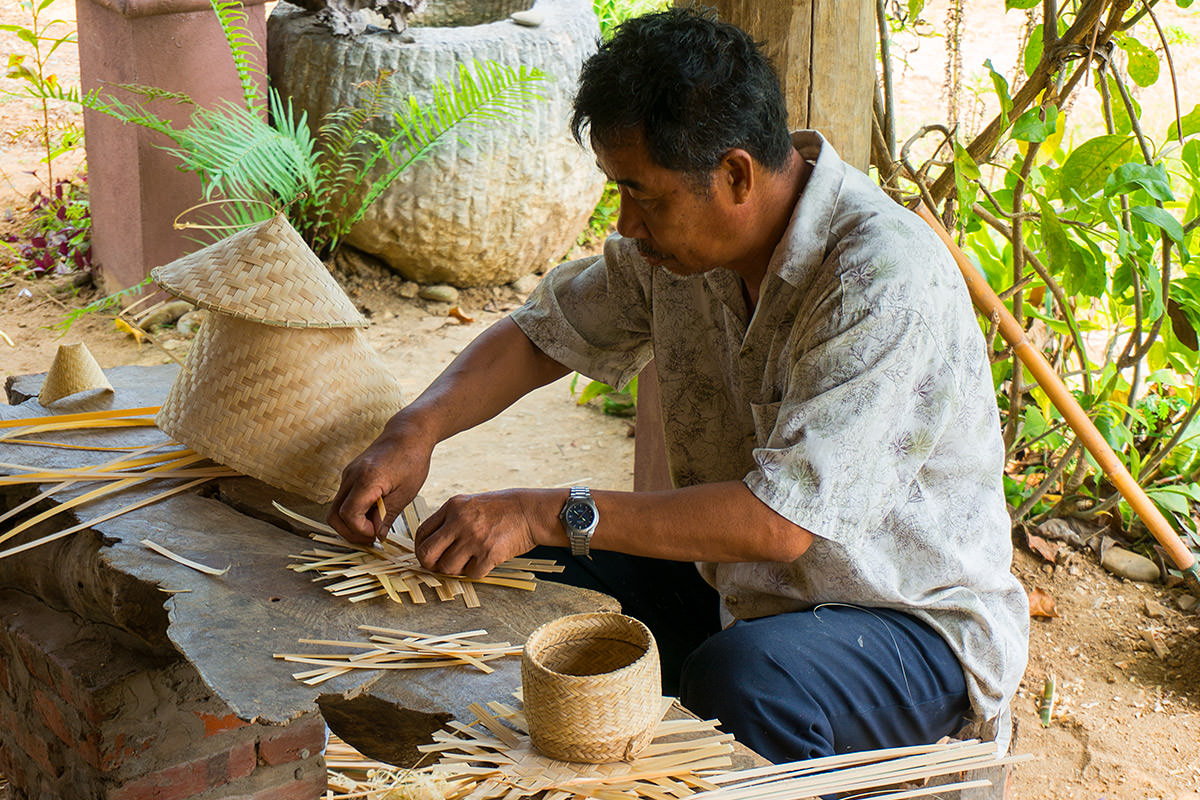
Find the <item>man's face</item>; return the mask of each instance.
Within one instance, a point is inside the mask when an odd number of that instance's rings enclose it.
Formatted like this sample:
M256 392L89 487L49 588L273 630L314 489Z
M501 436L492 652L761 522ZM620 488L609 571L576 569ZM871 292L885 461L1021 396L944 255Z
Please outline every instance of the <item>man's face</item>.
M616 228L622 236L636 240L639 251L649 263L682 275L697 274L729 264L733 256L733 236L719 180L713 181L707 190L697 184L693 176L659 166L649 154L640 129L608 147L593 142L599 168L620 188L620 209Z

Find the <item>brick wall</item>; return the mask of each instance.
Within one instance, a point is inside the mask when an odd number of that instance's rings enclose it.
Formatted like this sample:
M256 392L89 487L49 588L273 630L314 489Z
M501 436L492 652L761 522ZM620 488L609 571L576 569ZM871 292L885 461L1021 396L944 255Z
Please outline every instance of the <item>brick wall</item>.
M169 652L155 653L119 630L85 621L72 613L55 611L23 593L1 591L0 600L0 771L9 781L12 800L218 800L316 800L325 790L324 722L315 711L284 726L268 726L244 722L209 691L194 668Z

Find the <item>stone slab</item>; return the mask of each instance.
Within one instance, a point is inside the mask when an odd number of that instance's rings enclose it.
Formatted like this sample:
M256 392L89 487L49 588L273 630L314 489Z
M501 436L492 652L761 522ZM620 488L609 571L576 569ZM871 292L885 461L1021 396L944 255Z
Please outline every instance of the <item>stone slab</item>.
M544 581L534 592L479 585L480 609L468 609L458 601L399 606L383 598L356 604L331 596L307 577L287 569L291 556L308 546L306 538L233 508L218 497L239 497L238 503L256 505L277 492L260 484L252 491L234 481L221 490L188 492L120 516L43 547L0 561L0 586L35 592L47 603L124 628L152 646L176 649L195 666L209 687L243 719L281 725L319 706L330 712L363 695L394 706L404 726L393 733L405 745L418 743L452 716L463 717L470 703L508 697L520 684L519 659L501 659L489 676L466 668L351 673L313 688L290 678L301 667L273 659L273 653L314 649L297 643L300 638L360 640L359 624L372 624L440 634L484 627L491 641L522 642L538 625L564 614L618 608L612 597ZM9 380L9 397L20 405L0 406L0 419L158 404L165 396L176 367L121 367L106 372L117 393L89 398L83 408L64 401L48 411L36 403L39 375ZM0 444L0 461L33 466L78 466L106 461L114 454ZM150 488L132 489L67 512L38 526L27 538L55 531L163 490L165 483ZM140 444L163 438L156 428L63 433L53 438L108 445ZM190 570L143 548L141 540L148 537L182 556L230 570L217 578ZM34 493L33 487L8 488L0 496L0 508L9 508ZM44 505L72 496L70 489ZM343 736L353 742L353 731L341 730Z

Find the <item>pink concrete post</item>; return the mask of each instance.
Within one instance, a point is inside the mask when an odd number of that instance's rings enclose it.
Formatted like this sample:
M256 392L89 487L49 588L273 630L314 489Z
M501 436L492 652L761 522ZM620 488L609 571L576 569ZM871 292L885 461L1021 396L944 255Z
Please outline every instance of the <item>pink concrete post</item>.
M163 135L87 110L84 114L93 235L93 251L105 291L111 292L141 282L153 267L169 262L198 247L171 226L177 215L202 199L199 178L177 170L177 160L159 148L168 143ZM225 40L208 0L75 0L82 90L100 89L127 95L113 86L117 84L139 84L185 93L205 108L222 99L241 102L242 90ZM261 47L256 55L265 68L265 15L262 0L244 0L251 30ZM149 106L158 114L186 124L191 107L158 101Z

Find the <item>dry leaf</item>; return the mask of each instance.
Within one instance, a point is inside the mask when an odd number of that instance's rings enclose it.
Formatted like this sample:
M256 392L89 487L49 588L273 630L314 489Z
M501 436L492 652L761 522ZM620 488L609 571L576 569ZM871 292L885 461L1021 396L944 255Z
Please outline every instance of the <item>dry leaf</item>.
M456 305L448 310L448 315L463 323L470 323L474 321L474 318L467 315Z
M1056 609L1055 602L1050 594L1039 588L1034 588L1028 592L1031 617L1054 618L1059 616Z
M1042 557L1044 560L1050 563L1056 563L1058 555L1061 549L1062 545L1056 542L1052 542L1037 535L1026 531L1026 542L1030 550Z
M132 336L140 346L146 334L141 330L131 325L123 319L118 318L114 320L114 326L119 330Z

